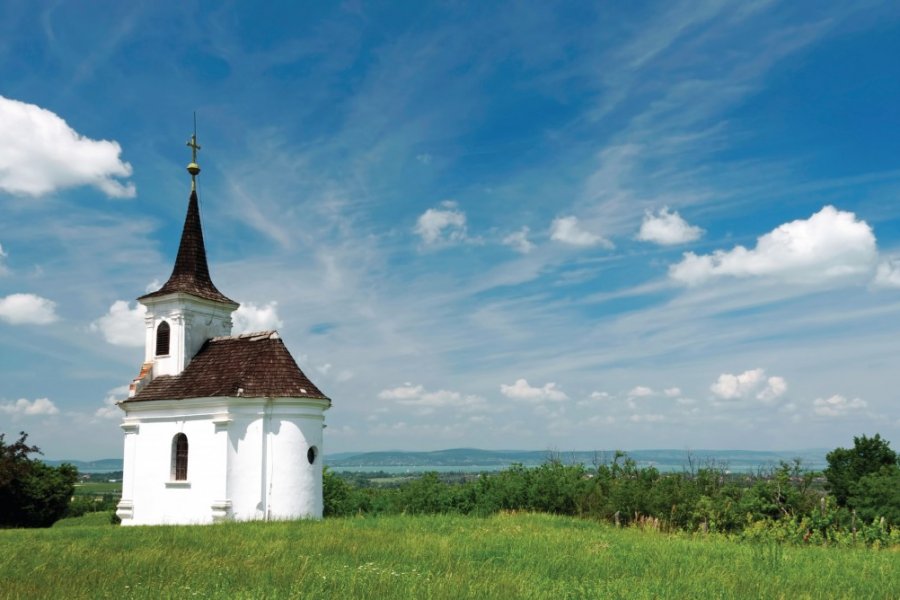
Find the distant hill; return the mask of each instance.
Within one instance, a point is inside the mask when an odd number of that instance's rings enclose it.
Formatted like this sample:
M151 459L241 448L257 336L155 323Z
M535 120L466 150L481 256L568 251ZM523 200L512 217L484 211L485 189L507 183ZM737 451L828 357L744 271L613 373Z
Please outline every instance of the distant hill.
M360 453L346 452L325 455L325 462L328 467L342 470L382 468L390 469L403 468L419 472L431 467L444 469L458 467L470 470L474 467L483 467L487 470L495 470L517 463L527 466L538 466L553 455L566 463L598 464L612 462L616 451L566 451L528 450L487 450L468 448L451 449L425 452L402 451L398 450ZM791 462L799 458L805 470L823 470L826 466L827 449L814 449L787 451L709 450L660 449L626 451L627 455L641 466L654 466L662 471L678 471L689 467L689 455L695 468L713 463L735 472L745 472L775 466L781 461ZM121 471L123 467L122 459L111 458L92 461L64 460L48 460L43 462L55 466L68 461L83 473Z
M74 465L82 473L123 471L123 460L119 458L109 458L92 461L68 460L44 460L45 463L51 466L58 466L64 463L68 463Z
M492 468L502 467L517 463L527 466L537 466L553 456L567 463L597 464L612 462L616 451L567 451L487 450L459 448L427 452L388 451L333 455L326 455L326 464L333 468L341 469L385 467L390 468L404 467L420 470L424 467L467 467L480 466ZM808 470L820 470L825 468L827 449L815 449L787 451L707 450L662 449L658 450L632 450L625 454L642 466L654 466L663 471L685 470L691 461L695 468L712 464L734 471L748 471L775 466L781 461L791 462L799 458L803 467Z

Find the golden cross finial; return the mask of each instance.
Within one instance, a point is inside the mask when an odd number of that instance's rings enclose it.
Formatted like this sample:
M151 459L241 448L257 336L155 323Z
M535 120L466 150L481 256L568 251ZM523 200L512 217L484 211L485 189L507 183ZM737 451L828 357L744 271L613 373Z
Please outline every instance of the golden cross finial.
M201 171L199 164L197 162L197 151L201 149L201 146L197 143L196 126L196 113L194 113L194 131L191 138L186 145L192 149L192 162L188 164L187 169L192 178L192 191L196 191L196 177Z

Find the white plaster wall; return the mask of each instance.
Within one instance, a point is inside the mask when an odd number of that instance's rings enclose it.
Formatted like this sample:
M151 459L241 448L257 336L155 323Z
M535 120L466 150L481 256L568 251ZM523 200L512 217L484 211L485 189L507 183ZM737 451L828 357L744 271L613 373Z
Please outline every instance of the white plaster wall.
M154 362L153 375L177 375L187 366L206 340L214 337L230 335L232 326L231 314L238 306L204 300L185 294L177 293L158 299L154 298L142 300L147 308L145 316L145 362ZM164 320L170 324L170 354L163 356L156 356L156 333L158 325Z
M235 415L233 421L229 426L227 485L229 497L232 503L233 519L238 520L256 520L265 518L265 481L263 477L263 461L264 453L262 432L263 422L258 411L244 411L244 414Z
M218 398L181 401L141 402L125 406L125 469L122 501L119 512L123 525L209 523L222 518L240 520L322 518L323 411L329 406L326 401L311 399ZM172 439L179 431L187 435L189 444L188 483L171 482ZM317 446L317 457L311 466L306 453L310 446Z
M133 454L133 472L130 476L131 500L133 508L133 516L129 524L177 524L208 523L212 521L212 504L218 497L219 482L216 473L223 472L224 454L216 451L216 429L210 417L141 422L135 435ZM184 433L188 440L188 465L187 480L175 482L171 472L173 438L179 433Z
M283 519L302 517L321 518L322 514L322 462L320 453L322 441L322 419L292 415L280 417L277 413L273 415L272 440L272 458L269 466L271 475L270 514L272 518ZM312 446L316 446L318 455L312 465L308 462L307 451Z

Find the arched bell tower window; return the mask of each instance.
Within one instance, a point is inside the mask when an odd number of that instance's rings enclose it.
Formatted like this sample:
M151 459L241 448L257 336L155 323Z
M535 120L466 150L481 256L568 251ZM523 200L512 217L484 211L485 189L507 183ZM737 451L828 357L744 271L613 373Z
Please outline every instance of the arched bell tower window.
M188 440L186 435L182 433L178 433L173 439L172 446L172 480L177 481L187 481L188 457Z
M156 338L156 356L163 356L169 354L170 344L170 326L166 321L162 321L157 327Z

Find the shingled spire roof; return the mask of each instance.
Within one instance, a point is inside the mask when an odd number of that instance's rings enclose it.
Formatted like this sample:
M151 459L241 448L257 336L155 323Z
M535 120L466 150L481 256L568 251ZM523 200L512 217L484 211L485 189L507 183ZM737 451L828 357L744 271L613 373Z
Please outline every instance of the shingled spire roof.
M167 282L158 290L140 297L139 300L157 297L174 293L184 293L213 301L237 304L220 292L212 282L210 277L201 225L197 193L192 190L180 243L173 271Z

